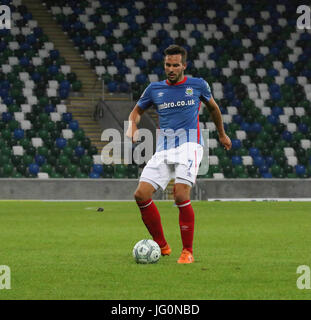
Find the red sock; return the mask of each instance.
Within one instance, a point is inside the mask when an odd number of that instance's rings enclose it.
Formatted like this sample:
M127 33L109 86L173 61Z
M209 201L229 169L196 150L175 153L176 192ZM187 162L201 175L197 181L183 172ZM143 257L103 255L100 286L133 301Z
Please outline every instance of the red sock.
M183 249L186 249L192 253L193 253L193 246L194 224L194 212L190 200L187 200L180 203L176 203L176 204L179 209L179 222L182 241L183 245Z
M158 210L152 199L150 199L146 201L136 201L139 208L141 212L142 219L152 237L155 242L157 242L161 249L162 248L167 244L167 243L164 236L160 215Z

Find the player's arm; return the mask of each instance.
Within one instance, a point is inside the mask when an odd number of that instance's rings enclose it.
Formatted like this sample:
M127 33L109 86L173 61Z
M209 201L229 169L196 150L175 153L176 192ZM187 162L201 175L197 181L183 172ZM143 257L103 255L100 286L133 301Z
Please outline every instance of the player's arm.
M220 143L228 150L231 149L232 144L230 138L226 135L223 124L221 112L216 102L212 96L208 101L204 101L208 109L212 119L216 126L218 132L219 138Z
M137 126L140 121L141 117L145 110L141 108L136 104L129 116L128 122L129 120L129 126L126 133L126 136L130 138L134 142L136 142L138 137L138 130Z

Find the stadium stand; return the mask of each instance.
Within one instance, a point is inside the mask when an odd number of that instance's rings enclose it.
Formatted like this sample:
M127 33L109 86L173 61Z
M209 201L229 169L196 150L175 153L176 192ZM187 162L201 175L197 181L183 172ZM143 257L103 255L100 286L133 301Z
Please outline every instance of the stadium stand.
M67 109L66 100L72 91L76 93L81 90L81 84L75 73L70 71L70 66L54 47L53 43L44 33L25 5L19 0L2 2L10 6L12 14L13 26L11 30L0 29L0 110L1 114L0 127L1 132L0 139L0 177L19 178L23 177L54 178L74 178L127 177L127 172L115 170L110 165L104 171L97 148L91 144L90 138L86 136L84 130L80 128L79 123ZM129 168L129 176L133 177L134 170Z
M295 4L291 1L282 0L274 2L249 3L244 1L176 1L155 3L151 1L88 1L78 2L59 0L61 1L44 1L63 28L73 40L100 78L105 80L110 91L131 89L136 100L149 82L163 79L162 57L161 52L172 43L182 45L189 51L188 71L189 75L202 77L210 83L214 97L220 104L226 129L233 142L233 149L226 153L217 142L217 132L205 108L200 116L201 127L210 129L210 146L211 158L209 173L203 177L249 178L293 178L297 177L306 178L311 176L310 126L311 122L310 90L311 62L310 33L296 29L296 21L292 13L296 11Z
M249 2L245 0L217 1L194 0L161 2L145 1L98 1L44 0L42 2L61 26L110 92L132 92L135 101L150 82L164 79L161 51L174 42L185 47L189 54L187 75L205 78L210 85L214 97L220 106L226 130L232 141L233 148L227 153L219 144L215 127L205 107L200 113L200 127L210 129L210 166L207 174L201 178L311 178L311 58L311 33L296 28L296 3L288 0ZM50 172L51 176L76 176L107 177L137 177L137 169L120 165L102 169L98 161L90 173L91 160L83 160L86 156L81 147L86 151L80 128L70 128L73 122L65 108L58 112L56 106L62 105L61 101L75 85L68 76L59 72L65 63L53 48L53 44L40 31L24 6L17 6L14 17L17 27L9 34L1 31L0 60L2 66L1 93L2 103L1 144L6 153L1 153L2 175L25 175L26 170L15 170L13 165L9 166L7 160L11 154L17 159L27 156L26 162L17 165L31 165L35 156L44 149L46 158L48 154L44 148L53 148ZM46 172L44 165L31 166L31 172ZM65 169L70 162L73 168ZM25 139L30 142L27 150ZM68 141L67 146L64 141L66 135ZM34 91L40 95L31 95Z

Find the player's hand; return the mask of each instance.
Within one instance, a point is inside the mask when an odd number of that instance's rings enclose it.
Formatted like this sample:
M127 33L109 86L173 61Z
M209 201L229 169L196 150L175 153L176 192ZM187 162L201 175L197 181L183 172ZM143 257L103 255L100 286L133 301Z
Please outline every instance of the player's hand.
M223 136L219 136L219 140L222 145L223 145L226 150L230 150L232 146L232 143L230 138L225 134Z
M139 133L138 129L135 123L134 122L130 122L126 134L127 137L132 140L133 143L137 142L139 134Z

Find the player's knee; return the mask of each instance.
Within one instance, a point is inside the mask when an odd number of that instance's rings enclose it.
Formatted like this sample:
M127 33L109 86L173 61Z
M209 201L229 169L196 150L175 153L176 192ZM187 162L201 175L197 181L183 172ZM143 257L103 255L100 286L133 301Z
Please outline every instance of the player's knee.
M180 203L190 199L188 194L187 192L179 191L181 190L177 191L175 189L174 196L175 203Z
M181 185L177 187L175 186L173 191L175 203L180 203L186 201L190 199L190 192L188 186L185 186Z
M147 201L149 199L147 195L140 189L137 189L134 193L134 197L136 201Z
M185 201L189 200L189 196L188 198L185 194L176 194L174 198L176 204L181 203Z

